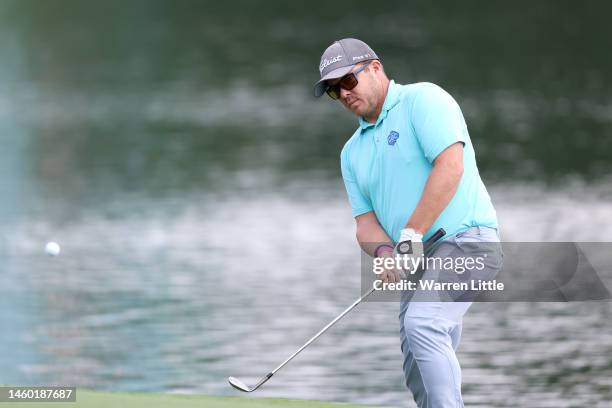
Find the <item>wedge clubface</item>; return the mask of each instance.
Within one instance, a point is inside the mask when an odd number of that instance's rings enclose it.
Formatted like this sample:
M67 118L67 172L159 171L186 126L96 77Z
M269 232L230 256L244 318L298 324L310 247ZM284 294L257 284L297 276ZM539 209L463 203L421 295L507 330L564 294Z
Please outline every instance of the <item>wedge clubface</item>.
M252 392L254 391L267 381L273 374L274 373L270 373L263 378L253 387L252 388L246 385L245 383L238 379L234 377L229 376L228 380L231 386L232 386L238 390L245 392Z
M251 388L242 381L235 377L230 376L228 379L229 384L237 390L250 393L256 390L267 381L280 369L307 347L332 326L346 315L367 297L374 292L375 288L372 288L358 299L333 320L329 323L303 345L295 352L272 371L262 378ZM447 233L441 228L431 237L424 243L430 245L434 243L444 236Z

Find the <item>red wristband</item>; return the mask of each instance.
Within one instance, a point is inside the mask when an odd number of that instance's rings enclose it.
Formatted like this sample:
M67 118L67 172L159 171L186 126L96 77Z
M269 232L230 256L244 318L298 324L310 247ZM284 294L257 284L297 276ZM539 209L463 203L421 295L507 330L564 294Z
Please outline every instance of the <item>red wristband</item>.
M394 250L394 247L388 244L381 244L375 249L374 254L375 257L380 257L379 252L382 252L383 249L388 248L388 251L384 251L387 252L391 252L391 254Z

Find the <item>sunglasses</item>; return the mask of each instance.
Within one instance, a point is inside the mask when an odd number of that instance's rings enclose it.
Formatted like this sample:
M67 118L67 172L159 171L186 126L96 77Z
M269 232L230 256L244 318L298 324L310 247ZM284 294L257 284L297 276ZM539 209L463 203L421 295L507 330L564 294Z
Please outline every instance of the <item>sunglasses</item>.
M348 74L341 78L339 82L333 85L328 85L326 91L326 92L332 99L336 100L340 98L341 88L347 90L351 90L357 86L358 82L357 75L367 67L372 61L369 61L363 65L356 70Z

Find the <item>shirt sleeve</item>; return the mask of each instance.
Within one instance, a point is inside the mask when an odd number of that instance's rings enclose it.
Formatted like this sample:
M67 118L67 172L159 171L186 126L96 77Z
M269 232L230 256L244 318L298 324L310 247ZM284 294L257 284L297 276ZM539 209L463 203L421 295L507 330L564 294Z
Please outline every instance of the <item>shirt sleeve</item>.
M353 218L373 210L370 199L363 194L357 183L350 165L346 149L343 149L341 155L341 171L348 197L349 203L352 209Z
M413 104L410 117L418 140L429 162L432 163L439 154L454 143L460 142L465 145L467 137L467 127L461 109L453 97L437 85L430 83L424 83Z

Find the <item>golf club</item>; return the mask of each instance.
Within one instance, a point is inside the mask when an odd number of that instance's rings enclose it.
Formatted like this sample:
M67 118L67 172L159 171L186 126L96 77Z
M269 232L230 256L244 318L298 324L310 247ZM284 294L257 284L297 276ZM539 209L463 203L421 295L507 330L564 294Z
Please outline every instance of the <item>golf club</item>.
M228 379L229 384L236 389L245 392L253 392L266 382L279 370L296 356L313 342L338 321L341 319L353 309L367 297L374 292L375 288L372 288L353 303L334 319L323 328L296 351L272 371L260 379L254 386L250 387L237 378L230 376ZM430 245L434 243L444 236L447 233L440 227L424 244Z

